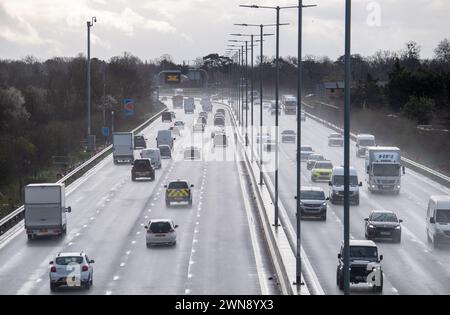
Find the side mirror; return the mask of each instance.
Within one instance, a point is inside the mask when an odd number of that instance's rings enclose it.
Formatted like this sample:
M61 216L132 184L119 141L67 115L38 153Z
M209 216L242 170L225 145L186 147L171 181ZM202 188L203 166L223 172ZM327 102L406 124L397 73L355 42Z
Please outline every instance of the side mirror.
M176 141L176 138L173 138L174 141Z
M363 187L363 183L361 181L359 184L359 187Z
M52 261L50 261L49 264L52 265L55 263Z
M71 213L72 211L71 207L69 206L66 210L67 213Z
M382 261L383 259L383 255L380 255L379 260Z
M402 166L402 169L403 175L406 175L406 167L404 166Z
M95 260L90 260L89 263L91 264L95 263Z
M329 182L329 186L333 186L332 182L330 180Z
M434 218L430 218L429 222L431 223L429 224L435 224L435 222L436 222Z
M148 226L144 226L145 229L148 229Z
M401 219L400 218L399 223L403 223L403 220Z
M330 199L330 197L327 197L326 200L329 201Z
M176 225L174 227L175 229L179 227L180 226Z
M169 186L165 185L164 184L164 188L167 188Z
M342 257L342 255L340 253L337 255L338 259L341 259Z
M367 166L366 171L368 174L370 171L370 166Z
M365 218L364 221L368 222L369 220L369 218Z
M195 186L192 184L189 186L192 188Z

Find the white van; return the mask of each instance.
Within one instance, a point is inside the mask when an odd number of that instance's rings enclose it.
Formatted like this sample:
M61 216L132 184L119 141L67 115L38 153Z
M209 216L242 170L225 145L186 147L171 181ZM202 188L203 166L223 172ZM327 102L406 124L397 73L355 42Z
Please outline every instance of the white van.
M170 130L159 130L157 136L156 140L158 149L161 145L167 145L171 148L169 149L173 149L174 142L175 138L172 138L172 131Z
M344 201L344 168L341 166L337 167L334 167L332 171L331 179L329 183L330 188L329 191L329 195L331 203L334 204ZM350 167L350 182L349 191L350 203L357 205L359 205L359 187L362 187L362 182L359 183L356 169L354 167Z
M366 153L366 148L369 147L374 147L376 146L375 137L374 135L368 134L358 134L356 140L356 156L359 157L365 157Z
M450 196L443 195L445 196L431 196L429 201L428 210L427 208L426 226L427 238L428 242L433 243L434 247L437 249L440 243L450 243Z
M160 150L157 148L148 148L150 149L145 149L141 151L140 156L142 158L146 158L151 160L151 164L155 169L159 169L162 167Z

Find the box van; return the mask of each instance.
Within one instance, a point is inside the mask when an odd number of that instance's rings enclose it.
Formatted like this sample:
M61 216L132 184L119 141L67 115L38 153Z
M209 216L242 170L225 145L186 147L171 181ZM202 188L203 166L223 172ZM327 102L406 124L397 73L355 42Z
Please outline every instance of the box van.
M330 200L333 205L339 202L343 202L344 198L344 168L341 166L333 168L332 173L331 179L329 183L330 188L329 193ZM354 167L350 167L350 185L349 189L350 193L349 195L351 204L359 205L359 187L362 187L362 182L359 183L356 169Z
M369 147L376 147L375 136L368 134L359 134L357 135L356 144L356 156L359 157L365 157L366 153L366 148Z
M426 226L427 238L428 242L433 243L434 247L438 248L439 244L444 243L450 243L450 196L443 195L445 196L431 196L429 201L428 210L427 208Z
M172 117L173 117L171 112L163 112L161 118L162 116L162 122L172 122Z
M171 148L169 149L173 149L173 145L175 138L172 138L172 134L171 130L159 130L157 136L156 140L158 149L161 145L167 145Z

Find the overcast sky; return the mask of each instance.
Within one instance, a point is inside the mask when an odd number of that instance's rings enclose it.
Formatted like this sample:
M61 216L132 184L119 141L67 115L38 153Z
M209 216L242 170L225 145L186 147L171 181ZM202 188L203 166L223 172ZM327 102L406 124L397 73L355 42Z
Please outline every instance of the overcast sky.
M43 59L59 56L73 56L86 51L86 21L95 15L98 21L91 30L92 43L91 56L106 59L127 51L145 60L153 59L165 54L171 54L176 62L188 61L212 53L223 53L226 48L229 33L258 33L260 29L236 27L232 23L275 23L275 10L239 8L239 4L279 5L284 6L295 5L299 2L295 0L269 1L253 0L65 0L0 0L0 58L17 59L30 55ZM368 56L379 50L398 50L404 47L405 41L414 40L420 44L423 58L432 57L434 49L442 38L450 38L450 0L353 0L353 17L352 52ZM344 0L303 0L304 4L317 4L319 7L304 9L304 53L335 58L344 53ZM281 27L281 55L296 55L297 10L282 10L280 21L291 25ZM266 55L274 56L275 37L268 37L266 44Z

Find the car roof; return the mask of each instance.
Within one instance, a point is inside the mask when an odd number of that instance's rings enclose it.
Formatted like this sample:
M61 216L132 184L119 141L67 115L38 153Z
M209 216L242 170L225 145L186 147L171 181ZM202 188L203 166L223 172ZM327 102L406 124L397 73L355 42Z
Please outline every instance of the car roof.
M332 164L332 162L328 160L325 160L321 161L316 161L316 164L321 163L328 163Z
M350 240L350 246L362 246L373 247L377 247L377 246L373 241L369 240Z
M338 175L343 175L344 173L344 167L342 166L337 166L333 167L333 174ZM351 165L349 169L350 171L350 175L357 175L357 170L352 166Z
M309 159L310 158L314 156L321 157L325 157L321 154L317 153L313 153L309 155Z
M188 183L188 181L187 180L183 180L177 179L179 180L173 180L169 182L169 184L174 183L180 182L183 183Z
M370 134L359 134L358 133L357 138L362 139L375 139L375 136Z
M313 191L324 192L324 189L322 187L314 186L301 186L301 191Z
M171 223L173 221L170 219L152 219L148 222L151 223L149 222L154 223L167 222Z
M440 208L444 207L445 209L442 210L449 209L450 209L450 196L448 195L434 195L429 198L433 200L433 201L437 203Z

